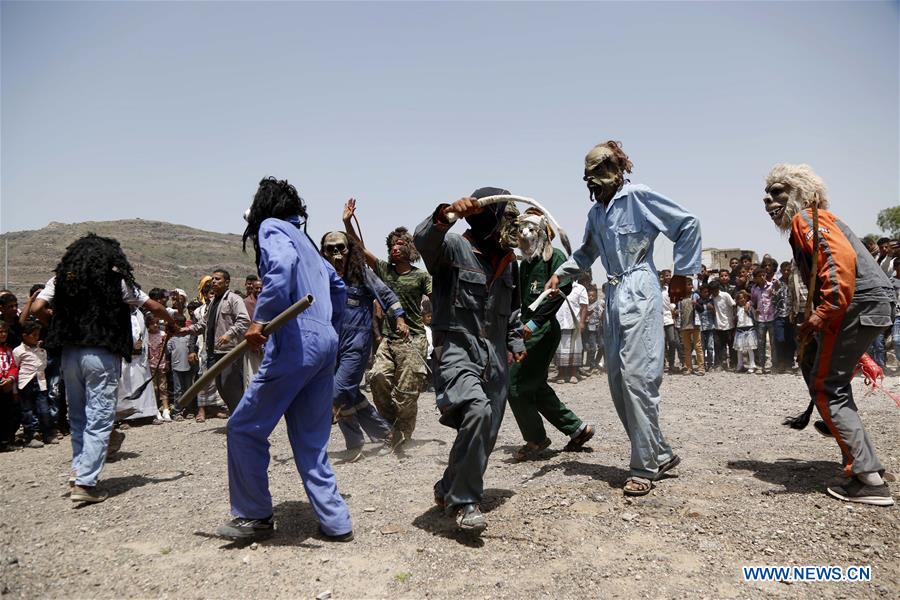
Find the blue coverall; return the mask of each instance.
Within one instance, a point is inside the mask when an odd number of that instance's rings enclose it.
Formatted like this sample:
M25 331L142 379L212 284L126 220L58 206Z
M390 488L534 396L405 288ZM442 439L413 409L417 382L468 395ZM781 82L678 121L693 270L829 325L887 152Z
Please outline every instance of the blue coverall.
M254 318L257 322L268 322L307 294L313 294L315 301L308 309L269 337L260 368L228 422L227 438L229 486L232 513L237 517L263 519L272 515L272 501L268 486L269 436L283 415L296 465L313 509L319 518L322 531L329 535L342 535L352 530L348 508L339 493L326 451L331 429L333 384L339 332L346 303L346 288L331 265L321 257L315 245L299 227L299 219L283 220L269 217L259 228L259 271L263 286L257 302Z
M640 184L626 183L606 207L597 202L590 210L582 247L556 271L557 276L572 275L581 270L588 270L599 256L607 275L608 282L604 287L606 302L603 326L603 338L607 361L609 386L614 405L631 441L630 476L655 479L659 466L673 457L672 449L661 432L658 421L659 388L662 380L664 356L664 336L660 282L653 260L653 248L656 237L661 233L674 242L674 275L691 276L699 272L701 265L701 234L698 220L673 201Z
M347 303L340 335L337 365L334 384L334 405L340 408L339 427L344 436L348 448L362 447L365 440L363 432L373 441L383 440L391 433L391 427L369 402L359 389L371 352L372 334L373 302L377 299L385 314L392 314L395 319L406 315L396 294L382 282L372 270L366 267L364 271L364 283L360 286L347 286Z

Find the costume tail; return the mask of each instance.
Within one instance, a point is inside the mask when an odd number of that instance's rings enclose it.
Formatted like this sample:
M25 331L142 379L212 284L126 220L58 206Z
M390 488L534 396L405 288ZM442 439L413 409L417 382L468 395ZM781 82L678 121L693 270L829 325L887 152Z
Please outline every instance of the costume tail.
M815 407L814 401L811 400L806 410L802 413L794 417L790 417L784 420L782 424L791 428L798 430L802 430L807 427L810 421L812 413Z

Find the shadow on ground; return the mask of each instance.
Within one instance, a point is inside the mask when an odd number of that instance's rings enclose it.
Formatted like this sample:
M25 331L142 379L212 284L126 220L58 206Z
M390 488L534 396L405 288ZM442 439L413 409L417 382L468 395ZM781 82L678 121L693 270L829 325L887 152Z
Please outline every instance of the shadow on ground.
M630 472L618 467L570 460L558 463L544 465L525 481L532 481L555 471L562 471L566 476L577 475L586 475L598 481L603 481L613 488L620 488L628 477Z
M457 529L453 515L446 514L444 510L438 506L434 506L413 520L412 525L424 531L455 541L463 545L475 548L483 547L484 543L477 535ZM482 511L487 514L501 506L516 493L511 490L494 488L485 490L484 499L481 505Z
M750 471L756 479L781 486L785 489L774 493L798 493L802 494L821 493L827 483L840 473L840 465L831 461L804 461L788 458L784 458L771 462L755 460L747 460L729 461L727 465L729 469Z
M273 507L273 514L275 519L276 527L274 534L268 539L258 540L260 545L271 546L294 547L310 549L320 548L329 542L321 537L319 530L319 521L310 504L299 500L283 502ZM223 550L242 549L250 545L254 541L233 541L213 533L197 531L193 534L203 538L219 540L225 543L219 548Z
M173 471L171 476L167 477L150 477L142 475L132 475L121 477L116 477L103 480L101 489L106 490L111 498L125 493L131 490L145 485L163 483L176 481L192 474L186 471ZM79 503L75 508L82 508L90 503Z

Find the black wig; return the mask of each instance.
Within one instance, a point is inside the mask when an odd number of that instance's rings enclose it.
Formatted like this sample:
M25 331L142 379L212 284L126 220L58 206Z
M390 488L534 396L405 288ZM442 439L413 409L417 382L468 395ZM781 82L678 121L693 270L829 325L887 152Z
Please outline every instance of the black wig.
M328 257L325 254L325 238L332 233L343 233L348 245L348 253L346 259L344 273L341 278L349 285L356 286L362 286L365 282L364 278L365 258L363 247L354 237L350 236L343 232L329 232L324 234L320 242L320 252L327 261Z
M289 184L286 180L277 180L273 177L265 177L260 183L247 217L247 225L242 237L243 249L245 253L247 240L251 240L255 253L257 269L259 265L260 253L258 238L259 229L263 221L268 218L276 218L283 219L293 216L307 217L305 205L294 186Z

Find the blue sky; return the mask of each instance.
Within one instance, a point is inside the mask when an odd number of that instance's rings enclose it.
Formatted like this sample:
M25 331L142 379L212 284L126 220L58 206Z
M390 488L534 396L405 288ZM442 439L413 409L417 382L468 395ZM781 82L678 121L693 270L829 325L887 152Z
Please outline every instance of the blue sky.
M705 246L754 248L787 259L788 247L762 211L764 176L775 162L808 162L828 183L834 208L860 235L876 231L875 214L900 199L898 124L898 2L429 3L2 3L0 218L3 232L44 227L47 223L134 218L165 220L222 232L241 232L242 217L260 177L271 174L295 183L310 205L312 237L339 226L340 206L348 196L358 197L365 239L381 252L384 233L397 224L416 225L440 202L451 201L485 185L499 186L541 200L578 241L590 206L581 177L584 153L597 142L620 139L636 166L633 178L682 203L701 218Z

